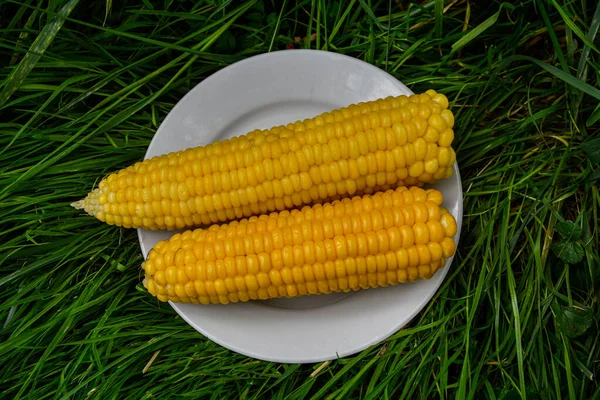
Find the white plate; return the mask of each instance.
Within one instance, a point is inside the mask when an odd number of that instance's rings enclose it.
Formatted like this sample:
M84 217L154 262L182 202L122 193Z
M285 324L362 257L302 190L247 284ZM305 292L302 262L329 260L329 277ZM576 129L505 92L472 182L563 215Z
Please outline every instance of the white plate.
M391 95L413 94L408 88L389 74L369 64L353 58L333 53L307 50L286 50L252 57L224 68L203 81L180 100L160 126L147 151L146 158L243 134L255 128L265 128L317 115L322 112L362 101L367 101ZM170 303L176 312L194 328L213 341L231 350L254 358L276 362L299 363L317 362L351 355L382 341L407 324L430 300L448 272L452 258L431 280L384 288L341 294L213 306ZM456 237L458 241L462 217L462 188L458 169L455 164L452 178L434 185L445 195L445 205L457 219L459 230ZM157 241L169 238L174 232L137 230L144 258Z

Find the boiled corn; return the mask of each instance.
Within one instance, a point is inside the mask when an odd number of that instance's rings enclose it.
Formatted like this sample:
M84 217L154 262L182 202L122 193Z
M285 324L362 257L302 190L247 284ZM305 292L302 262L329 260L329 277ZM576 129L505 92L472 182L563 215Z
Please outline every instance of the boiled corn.
M394 190L339 200L330 203L264 215L203 229L189 230L156 244L143 264L145 274L144 285L150 293L161 301L226 304L230 302L245 302L250 300L289 297L382 287L419 279L429 279L455 251L454 236L458 229L453 216L441 206L443 198L441 192L431 189L400 187Z
M403 185L421 185L449 177L456 157L452 147L454 118L445 97L432 90L418 95L393 97L343 108L310 119L265 131L254 131L238 138L148 159L108 176L84 199L73 204L104 222L129 228L162 229L180 229L221 222L333 200L347 196L367 194Z

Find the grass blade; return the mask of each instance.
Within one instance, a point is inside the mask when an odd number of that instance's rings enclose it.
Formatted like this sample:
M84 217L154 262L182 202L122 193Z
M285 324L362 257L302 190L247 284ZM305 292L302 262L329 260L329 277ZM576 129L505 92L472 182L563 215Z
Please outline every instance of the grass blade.
M434 12L435 18L435 33L436 37L441 37L443 28L443 20L444 4L444 0L435 0Z
M549 64L534 58L527 56L516 55L506 58L498 67L499 70L505 69L510 64L515 61L525 61L532 62L574 88L593 97L598 100L600 100L600 90L578 79L571 74L563 71Z
M19 87L33 69L44 53L50 45L61 28L66 19L77 5L80 0L69 0L47 24L36 39L29 49L27 53L10 75L0 95L0 107L2 107L10 97Z
M600 53L600 50L596 46L583 32L575 23L573 20L573 17L569 16L562 6L560 6L556 0L549 0L552 5L554 6L561 16L564 22L579 38L587 46L591 49L595 51L596 53Z
M583 48L580 57L577 70L577 78L586 82L587 68L586 68L591 47L586 43ZM595 39L599 29L600 25L600 1L597 5L596 9L591 21L589 30L586 36L589 41L593 43Z
M452 53L456 52L474 40L484 32L496 24L501 12L504 7L513 8L513 6L509 3L503 2L505 3L501 3L499 10L494 14L469 31L457 41L452 45Z

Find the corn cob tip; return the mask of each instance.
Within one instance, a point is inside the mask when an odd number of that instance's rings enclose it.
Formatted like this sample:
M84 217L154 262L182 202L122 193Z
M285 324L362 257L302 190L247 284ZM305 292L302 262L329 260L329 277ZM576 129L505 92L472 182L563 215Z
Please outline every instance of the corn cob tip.
M81 199L81 200L74 202L70 204L73 208L80 210L84 208L84 199Z
M96 189L91 192L84 198L78 201L76 201L70 204L73 208L80 210L84 210L88 214L95 217L99 218L102 210L102 208L99 202L100 189Z

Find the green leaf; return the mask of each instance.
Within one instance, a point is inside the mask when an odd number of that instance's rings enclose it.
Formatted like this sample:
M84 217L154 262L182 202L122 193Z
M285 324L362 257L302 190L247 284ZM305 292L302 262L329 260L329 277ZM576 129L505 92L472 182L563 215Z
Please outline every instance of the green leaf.
M498 69L503 70L511 63L519 60L532 62L536 64L559 79L579 90L593 97L598 100L600 100L600 90L575 77L571 74L561 70L549 64L529 56L516 55L505 58L499 65Z
M364 0L359 0L359 1L365 12L378 27L383 30L389 29L385 26L383 26L374 13L372 7L367 4L366 4Z
M590 127L600 120L600 103L599 103L595 110L586 122L586 127Z
M561 307L555 300L551 306L554 313L555 321L557 327L563 334L571 338L577 337L584 333L588 329L590 328L594 321L594 313L592 308L587 308L583 309L572 307Z
M435 0L435 6L434 10L435 18L435 34L437 38L442 37L443 17L444 17L443 13L444 7L444 0Z
M72 0L67 3L58 11L57 15L50 20L33 43L17 67L12 72L5 84L4 88L0 94L0 106L4 104L10 97L20 86L32 70L50 45L61 28L65 20L71 13L80 0Z
M333 2L329 2L327 6L327 13L329 18L335 19L337 16L340 9L340 3L339 1L335 1Z
M585 81L587 76L588 67L587 64L589 60L590 46L585 45L581 53L578 65L577 72L577 77ZM590 42L594 42L595 38L600 27L600 1L597 6L591 22L589 26L589 30L587 36Z
M577 240L581 237L582 233L581 227L572 221L563 221L565 222L560 222L556 224L556 229L560 235L565 241L569 242L573 242Z
M597 169L590 173L589 177L586 180L585 186L586 190L588 190L594 185L595 185L598 180L600 180L600 167L597 168Z
M457 51L469 43L480 35L486 30L495 25L503 8L506 7L512 9L515 7L513 5L505 2L500 5L500 9L494 14L474 28L469 31L461 38L452 45L452 53Z
M112 0L106 0L106 8L104 20L103 25L103 27L106 23L110 14L112 7Z
M581 145L582 148L589 158L594 164L600 164L600 137L592 140L585 142Z
M575 264L579 262L583 259L584 253L583 249L579 243L565 242L560 243L552 244L551 249L555 254L559 258L569 264Z
M573 17L569 16L565 10L560 6L556 0L549 0L555 7L563 19L564 22L585 44L598 53L600 53L600 51L575 23L573 20Z
M518 129L519 130L523 129L532 123L534 123L539 120L543 120L547 117L555 114L560 108L556 105L543 109L536 113L523 120Z

